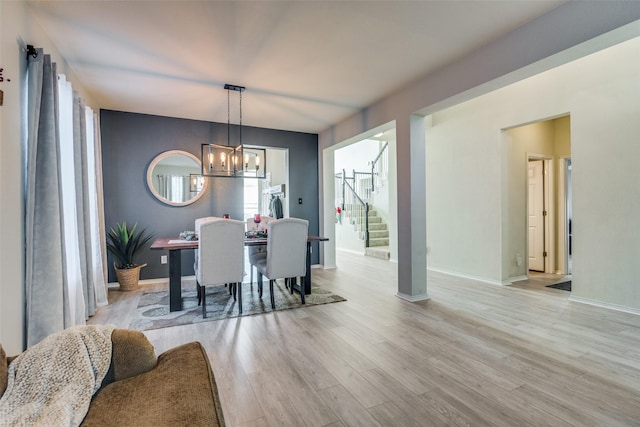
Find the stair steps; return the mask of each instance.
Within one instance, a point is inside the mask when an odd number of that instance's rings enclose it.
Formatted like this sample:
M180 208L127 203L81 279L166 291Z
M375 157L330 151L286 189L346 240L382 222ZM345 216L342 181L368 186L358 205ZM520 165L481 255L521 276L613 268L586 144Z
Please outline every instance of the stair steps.
M388 237L386 238L370 238L369 241L369 245L370 247L383 246L389 246L389 241Z
M389 234L388 230L371 230L370 228L369 235L370 239L384 238L388 239L389 235Z
M389 259L389 233L387 225L379 215L375 209L371 209L368 216L369 230L369 248L365 248L365 255L383 259ZM345 205L345 212L361 212L361 215L357 215L351 216L349 220L357 232L361 240L365 240L365 219L363 210L353 209Z
M380 246L374 247L376 246L373 247L365 248L365 255L371 257L377 258L385 260L389 260L390 258L390 254L389 247L387 246Z

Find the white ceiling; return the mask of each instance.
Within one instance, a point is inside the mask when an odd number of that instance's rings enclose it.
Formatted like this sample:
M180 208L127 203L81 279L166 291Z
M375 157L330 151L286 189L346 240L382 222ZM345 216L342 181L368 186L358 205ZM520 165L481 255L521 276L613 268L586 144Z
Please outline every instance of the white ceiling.
M560 5L562 0L477 1L177 1L30 1L34 14L92 99L92 107L219 122L227 122L227 93L223 88L225 83L247 86L243 96L243 125L317 133L414 80L444 66ZM237 123L237 91L232 93L232 123Z

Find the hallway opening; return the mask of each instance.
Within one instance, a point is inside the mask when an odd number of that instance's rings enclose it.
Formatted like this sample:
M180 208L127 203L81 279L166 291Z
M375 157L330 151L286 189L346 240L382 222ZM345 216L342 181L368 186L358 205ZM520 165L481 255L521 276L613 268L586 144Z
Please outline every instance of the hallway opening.
M571 274L570 261L571 188L570 169L571 150L570 115L563 116L511 128L504 131L509 142L508 170L510 179L515 180L514 186L509 192L511 211L509 220L517 222L519 231L514 237L515 263L518 270L516 275L520 280L529 278L536 273L544 273L548 275L565 276Z

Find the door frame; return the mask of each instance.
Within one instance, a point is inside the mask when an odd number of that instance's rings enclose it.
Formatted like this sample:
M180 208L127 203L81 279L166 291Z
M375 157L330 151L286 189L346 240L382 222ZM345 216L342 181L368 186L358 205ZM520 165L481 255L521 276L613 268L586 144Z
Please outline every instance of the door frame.
M566 275L571 274L571 270L569 266L569 235L570 195L570 187L571 183L568 177L568 169L571 155L558 157L559 165L558 169L559 173L558 180L558 219L557 224L558 226L557 235L560 240L558 247L558 255L557 253L558 262L556 274Z
M544 250L547 255L544 261L544 273L555 273L555 238L556 232L554 223L551 219L556 217L555 197L555 191L550 190L555 188L554 164L552 158L544 155L526 152L525 169L528 169L527 165L530 160L541 160L544 162L543 183L543 197L545 209L547 213L543 220L544 224ZM525 197L525 248L526 274L529 275L529 222L528 213L529 204L528 197ZM528 174L526 174L526 181L525 183L527 195L529 190L528 181Z

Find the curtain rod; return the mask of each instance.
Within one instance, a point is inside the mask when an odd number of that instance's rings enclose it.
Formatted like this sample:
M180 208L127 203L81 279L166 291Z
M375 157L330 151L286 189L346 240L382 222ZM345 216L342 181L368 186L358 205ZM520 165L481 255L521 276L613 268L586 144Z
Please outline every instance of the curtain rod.
M34 57L32 58L37 58L38 54L38 52L36 48L32 45L28 44L26 50L27 58L30 56Z

